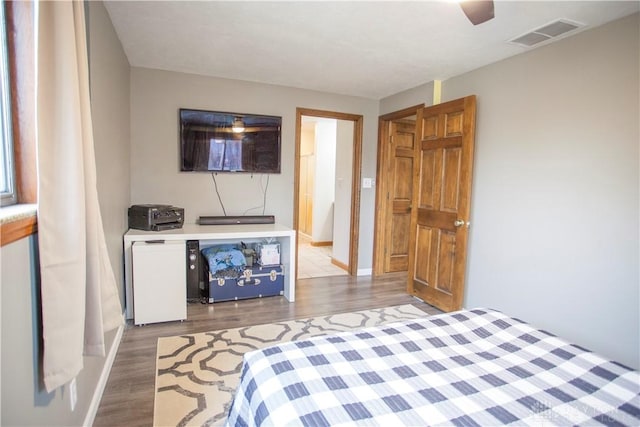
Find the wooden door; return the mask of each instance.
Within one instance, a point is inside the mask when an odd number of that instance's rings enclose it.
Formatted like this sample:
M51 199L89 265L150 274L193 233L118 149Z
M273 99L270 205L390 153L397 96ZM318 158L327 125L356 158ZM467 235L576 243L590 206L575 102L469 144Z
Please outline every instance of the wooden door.
M413 182L414 206L412 210L408 283L408 292L445 311L453 311L461 308L464 294L467 246L469 223L474 145L476 100L474 95L464 98L419 110L416 127L416 167Z
M389 220L386 225L385 234L385 240L387 244L384 249L384 273L390 272L407 271L408 267L411 217L413 190L413 173L415 150L415 134L416 124L415 117L411 119L403 119L392 121L389 127L389 141L390 145L389 170L390 185L387 195L388 201L386 205L387 212L386 216Z
M313 223L313 197L315 182L315 124L310 124L302 129L300 146L299 193L299 231L304 234L311 236Z
M299 229L301 233L311 236L312 235L313 213L313 196L315 167L314 156L312 155L300 157L300 192L299 203L300 201L299 212L300 217L299 222Z

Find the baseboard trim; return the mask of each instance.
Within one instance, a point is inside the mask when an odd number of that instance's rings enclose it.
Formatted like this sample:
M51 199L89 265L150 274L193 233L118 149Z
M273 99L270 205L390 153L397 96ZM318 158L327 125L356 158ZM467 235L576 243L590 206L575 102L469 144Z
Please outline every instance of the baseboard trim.
M357 272L357 276L368 276L372 275L372 268L368 268L366 269L358 269Z
M111 348L106 358L101 375L96 386L92 399L84 421L83 426L92 426L94 422L108 378L118 350L123 334L125 325L123 324L118 329L112 343Z
M334 242L330 241L312 241L311 240L310 245L315 247L326 246L332 246Z
M331 263L344 270L348 272L349 270L348 265L343 263L340 261L332 257L331 258Z

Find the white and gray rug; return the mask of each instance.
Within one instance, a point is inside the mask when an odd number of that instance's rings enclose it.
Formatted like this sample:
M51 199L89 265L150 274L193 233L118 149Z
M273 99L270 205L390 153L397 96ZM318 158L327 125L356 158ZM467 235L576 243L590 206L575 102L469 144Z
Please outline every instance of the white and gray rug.
M313 336L378 325L401 320L428 316L425 312L411 305L398 306L347 313L225 330L162 338L158 338L156 368L156 382L154 410L154 426L207 426L223 424L239 380L243 353L283 342L309 338Z

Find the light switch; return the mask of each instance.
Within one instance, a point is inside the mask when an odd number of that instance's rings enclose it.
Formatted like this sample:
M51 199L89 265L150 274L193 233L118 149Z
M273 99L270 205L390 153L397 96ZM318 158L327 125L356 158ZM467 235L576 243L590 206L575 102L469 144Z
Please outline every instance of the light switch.
M372 188L372 179L370 178L363 178L363 188Z

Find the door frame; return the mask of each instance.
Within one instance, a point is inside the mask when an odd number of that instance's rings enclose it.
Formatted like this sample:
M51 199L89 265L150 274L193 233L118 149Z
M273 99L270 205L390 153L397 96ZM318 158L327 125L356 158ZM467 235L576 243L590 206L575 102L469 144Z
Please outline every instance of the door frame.
M299 213L299 191L300 155L302 116L308 116L350 121L354 122L353 141L353 158L351 192L350 236L348 274L357 276L360 205L360 199L361 189L360 184L362 152L363 119L361 115L297 107L296 112L295 147L294 172L294 199L293 224L296 235L295 247L296 267L295 275L297 276Z
M392 121L416 115L420 109L424 108L425 104L423 103L379 116L378 123L378 140L377 155L376 178L376 189L374 229L373 266L372 271L374 276L376 276L384 274L385 248L390 242L386 242L386 237L385 228L388 222L387 213L390 202L385 195L389 192L389 173L390 145L388 141L390 125Z

